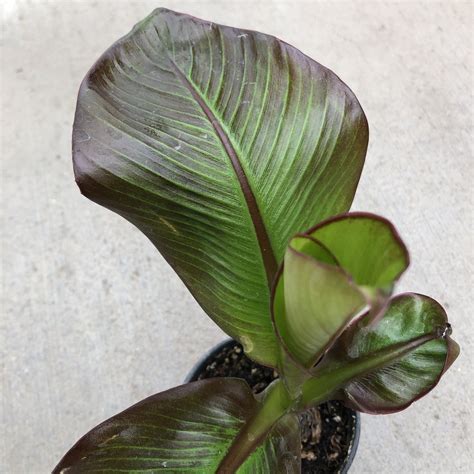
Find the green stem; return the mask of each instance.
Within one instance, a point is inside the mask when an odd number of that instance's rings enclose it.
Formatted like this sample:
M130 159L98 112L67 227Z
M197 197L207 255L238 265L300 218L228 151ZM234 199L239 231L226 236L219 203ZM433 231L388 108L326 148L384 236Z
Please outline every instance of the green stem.
M290 397L284 385L281 380L277 380L266 389L261 407L251 420L244 425L233 442L219 466L217 470L217 474L227 474L235 472L255 449L260 445L275 424L288 410L292 402Z
M326 373L322 373L306 382L303 386L301 404L301 409L305 409L314 406L318 405L323 402L329 400L336 390L347 381L350 376L344 368L340 369L332 370Z

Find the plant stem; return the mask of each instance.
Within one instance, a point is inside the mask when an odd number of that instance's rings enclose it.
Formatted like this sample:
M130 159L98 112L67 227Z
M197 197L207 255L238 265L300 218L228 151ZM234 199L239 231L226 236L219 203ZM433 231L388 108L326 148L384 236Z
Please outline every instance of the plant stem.
M230 447L220 464L217 470L217 474L227 474L235 472L266 437L274 425L288 410L292 403L291 399L282 381L278 380L270 385L264 393L261 407L250 421L245 423Z

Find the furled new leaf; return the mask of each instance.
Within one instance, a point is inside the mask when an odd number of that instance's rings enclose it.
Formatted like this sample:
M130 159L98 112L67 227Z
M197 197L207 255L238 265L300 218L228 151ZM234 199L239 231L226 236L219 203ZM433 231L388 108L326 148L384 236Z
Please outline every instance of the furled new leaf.
M176 271L208 314L229 334L241 341L250 357L268 365L276 365L277 345L269 314L269 289L291 236L330 216L347 210L351 204L363 164L368 138L365 116L352 92L331 72L286 43L265 34L222 26L159 8L105 53L86 76L79 93L73 136L74 167L77 181L83 193L93 200L117 212L140 228L152 241Z
M244 423L254 415L259 406L246 382L239 379L220 379L216 378L190 383L161 393L148 398L97 426L77 442L54 469L53 474L95 472L143 472L210 473L214 472ZM269 436L250 456L236 472L249 474L275 472L296 473L300 472L300 452L299 425L292 415L279 422Z
M273 316L276 330L282 342L279 366L290 392L297 388L309 376L301 368L309 368L317 362L343 332L354 320L356 315L366 309L370 311L368 318L375 322L382 315L395 282L409 264L408 252L392 224L382 217L367 213L348 213L325 220L308 231L293 238L286 253L283 270L278 276L272 297Z
M406 248L394 226L387 219L374 214L357 212L353 212L331 218L315 226L306 233L325 247L344 270L349 273L354 281L371 301L373 316L379 316L392 291L394 284L409 265L409 256Z
M273 300L273 315L276 328L284 344L292 356L305 367L309 368L317 361L327 347L343 330L355 315L366 307L366 299L363 294L350 278L334 261L330 253L316 241L303 236L292 239L285 255L284 268L276 287Z
M322 244L334 257L342 268L351 275L357 285L382 289L390 289L393 284L407 268L409 264L408 252L398 233L392 224L386 219L375 214L356 212L352 212L331 218L317 225L305 233Z
M392 299L386 312L375 326L369 318L361 319L356 326L349 328L349 337L341 338L338 344L327 354L324 362L314 373L317 378L307 381L303 390L306 403L313 397L318 400L325 396L342 398L348 406L363 412L378 414L400 411L430 391L459 354L459 347L449 336L451 331L445 311L438 303L429 297L417 294L403 294ZM327 391L326 395L321 393L322 388Z

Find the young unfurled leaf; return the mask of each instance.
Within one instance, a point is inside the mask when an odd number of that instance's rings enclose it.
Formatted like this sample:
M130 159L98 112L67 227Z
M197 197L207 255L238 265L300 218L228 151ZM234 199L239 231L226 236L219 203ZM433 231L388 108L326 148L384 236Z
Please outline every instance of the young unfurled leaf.
M328 250L343 269L350 274L356 284L365 287L372 287L380 289L389 289L407 268L409 264L409 258L407 249L393 225L386 219L375 214L356 212L351 212L327 220L317 225L305 233L320 243Z
M246 382L239 379L221 379L217 378L192 383L171 389L148 398L97 426L77 442L58 464L53 473L118 472L167 472L210 473L214 472L243 425L257 412L259 406ZM274 472L298 473L300 469L300 452L299 425L295 415L288 415L275 426L269 435L247 459L237 472L247 474Z
M369 213L348 213L325 221L305 233L293 238L286 253L283 271L279 276L273 296L273 315L276 329L290 355L307 368L312 366L330 346L357 314L366 307L370 310L370 318L374 321L374 316L382 313L395 281L409 264L408 252L393 226L384 218ZM280 359L286 362L286 355L282 351Z
M303 390L307 401L314 397L320 400L322 386L327 392L327 397L342 398L348 406L363 412L377 414L400 411L430 391L458 355L460 347L449 337L450 329L445 311L438 303L429 297L417 294L403 294L391 299L388 309L378 323L374 325L370 318L361 319L358 324L350 328L348 337L341 338L326 356L324 363L314 371L315 378L307 382Z
M355 283L359 286L371 303L371 315L372 319L380 316L396 282L409 265L409 255L405 246L394 226L386 219L380 216L368 213L353 212L334 217L315 226L306 233L330 251L334 258L346 272L350 274Z
M229 334L243 343L247 354L266 365L276 365L277 344L269 313L269 290L290 238L295 234L332 215L347 211L352 201L363 164L368 140L368 128L362 109L351 91L331 72L286 43L265 34L222 26L160 8L135 27L131 33L112 46L91 69L81 86L74 125L73 142L74 168L78 184L86 196L124 216L147 235L179 275L206 312Z
M317 260L316 256L330 263L332 257L316 242L306 237L296 237L291 241L285 256L283 272L277 284L273 303L274 321L279 334L290 354L306 368L311 367L318 359L331 342L366 305L366 300L362 292L351 281L349 276L339 266Z

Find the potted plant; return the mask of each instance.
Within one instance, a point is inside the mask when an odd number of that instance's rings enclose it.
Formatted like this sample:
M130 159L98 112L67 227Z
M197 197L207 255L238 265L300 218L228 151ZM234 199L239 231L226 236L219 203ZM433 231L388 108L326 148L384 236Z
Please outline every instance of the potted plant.
M159 8L109 49L90 70L80 87L73 132L73 155L76 180L84 195L122 215L145 233L173 267L208 315L237 342L217 349L190 379L199 379L148 398L97 426L78 441L60 462L53 472L121 471L150 472L301 472L300 424L317 407L331 399L356 411L378 414L400 411L431 390L459 353L443 308L434 299L414 293L391 297L395 283L409 265L408 251L391 223L378 215L348 212L364 162L368 140L368 126L363 112L353 93L336 75L283 41L261 33L222 26ZM218 377L244 353L255 365L242 376L249 381L254 369L269 372L258 388L237 377ZM336 470L347 470L349 456Z

